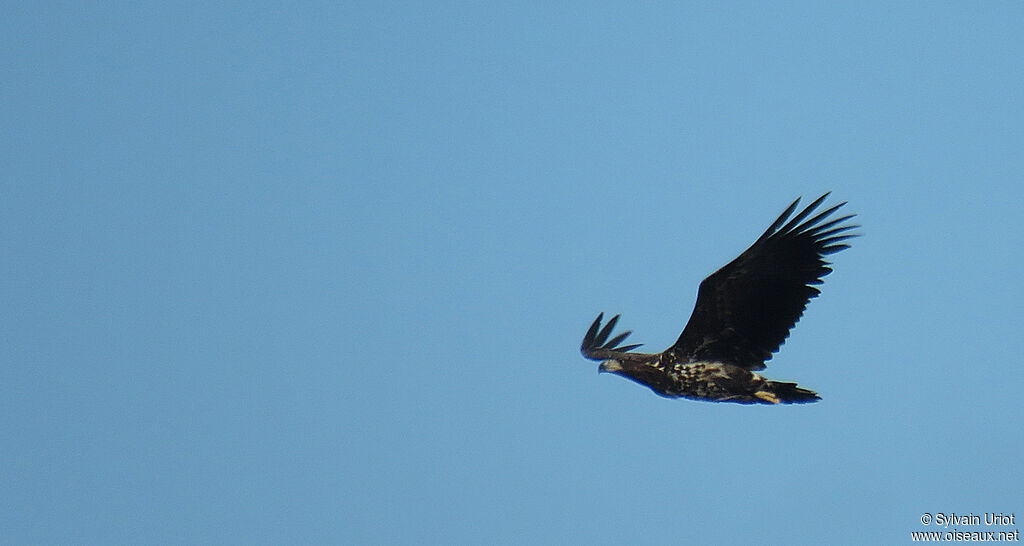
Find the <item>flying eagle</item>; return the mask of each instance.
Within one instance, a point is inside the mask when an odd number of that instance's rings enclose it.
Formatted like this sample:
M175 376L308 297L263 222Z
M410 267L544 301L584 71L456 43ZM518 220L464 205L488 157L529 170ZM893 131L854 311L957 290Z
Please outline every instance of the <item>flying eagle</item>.
M695 307L687 324L677 341L661 354L630 353L640 345L620 346L632 332L626 332L609 339L619 319L618 314L602 327L603 313L599 314L584 337L581 347L583 357L600 362L599 371L617 374L651 388L657 394L665 397L748 404L808 403L820 400L817 394L794 383L769 380L757 373L781 346L802 314L809 300L820 293L816 286L831 271L824 257L850 247L842 242L858 235L846 232L859 226L846 223L854 214L824 221L846 203L841 203L808 218L827 197L827 192L789 220L801 199L794 201L749 248L734 260L701 282Z

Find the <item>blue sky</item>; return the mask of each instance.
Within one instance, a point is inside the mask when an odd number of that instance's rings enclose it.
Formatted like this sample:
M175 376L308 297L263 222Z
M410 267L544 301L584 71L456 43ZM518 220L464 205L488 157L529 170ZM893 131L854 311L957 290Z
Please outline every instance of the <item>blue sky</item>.
M909 542L924 513L1024 513L1021 298L1024 188L1024 46L1020 3L595 3L494 5L341 2L286 5L256 3L10 4L0 24L0 153L6 174L0 186L0 433L0 541L4 543L339 543L840 544ZM667 400L597 368L576 351L597 312L622 313L621 325L653 351L672 344L690 314L699 281L742 251L798 195L810 200L828 190L858 216L864 236L834 259L836 270L765 374L816 389L824 399L814 406L756 407Z

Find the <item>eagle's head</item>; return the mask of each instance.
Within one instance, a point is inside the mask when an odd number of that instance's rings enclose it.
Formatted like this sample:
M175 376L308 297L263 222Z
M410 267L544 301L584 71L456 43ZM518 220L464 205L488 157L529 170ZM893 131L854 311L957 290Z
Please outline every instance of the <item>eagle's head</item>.
M613 373L620 372L624 369L620 361L612 359L601 361L598 369L599 373L606 372Z

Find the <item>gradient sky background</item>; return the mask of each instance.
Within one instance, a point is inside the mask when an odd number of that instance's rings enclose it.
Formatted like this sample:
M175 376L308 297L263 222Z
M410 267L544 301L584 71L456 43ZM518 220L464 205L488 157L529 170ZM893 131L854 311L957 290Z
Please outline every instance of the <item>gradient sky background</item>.
M1024 5L1018 2L740 3L493 4L459 3L151 4L9 3L0 22L0 158L0 264L0 543L117 543L905 543L925 512L1024 513L1024 378L1021 288L1024 194ZM739 253L798 195L810 200L831 189L864 226L852 249L835 256L835 271L766 374L820 391L824 401L806 406L746 406L665 400L580 358L578 343L597 312L623 313L621 325L653 351L671 345L690 314L699 281Z

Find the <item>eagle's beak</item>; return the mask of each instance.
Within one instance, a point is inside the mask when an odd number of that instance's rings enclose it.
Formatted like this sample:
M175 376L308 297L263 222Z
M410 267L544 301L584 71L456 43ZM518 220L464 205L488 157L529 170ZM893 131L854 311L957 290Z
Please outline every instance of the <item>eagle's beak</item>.
M598 373L606 372L615 372L620 371L623 369L620 362L614 359L610 359L601 362L599 366Z

